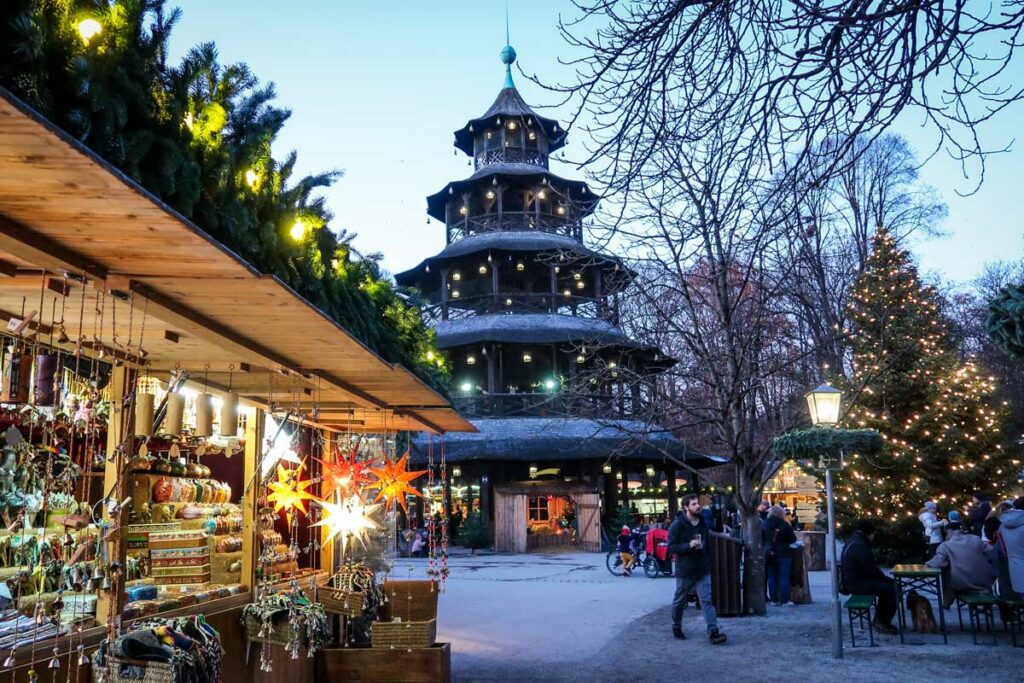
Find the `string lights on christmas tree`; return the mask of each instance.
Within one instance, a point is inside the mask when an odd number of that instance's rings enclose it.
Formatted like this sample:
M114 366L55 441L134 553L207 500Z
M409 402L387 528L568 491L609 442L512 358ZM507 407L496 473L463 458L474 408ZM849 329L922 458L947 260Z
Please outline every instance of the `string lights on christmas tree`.
M870 517L889 522L916 516L926 500L935 500L948 510L963 506L975 491L1005 497L1017 483L1022 464L1001 446L1005 404L998 399L996 382L971 359L961 362L947 332L934 289L921 283L908 253L898 248L891 234L880 227L873 239L873 249L863 273L856 280L848 310L852 373L847 391L856 398L843 426L878 430L886 448L879 455L850 454L838 481L838 504L843 518Z

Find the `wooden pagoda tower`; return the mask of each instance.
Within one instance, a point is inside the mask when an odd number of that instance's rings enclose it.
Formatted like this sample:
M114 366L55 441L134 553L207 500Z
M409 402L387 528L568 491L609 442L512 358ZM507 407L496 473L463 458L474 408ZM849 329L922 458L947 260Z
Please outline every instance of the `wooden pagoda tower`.
M656 423L656 375L675 361L633 340L619 327L619 296L635 275L620 259L585 246L582 222L593 212L599 199L584 182L564 178L550 171L550 156L567 143L567 133L557 121L540 116L524 101L511 76L515 50L507 45L500 53L506 70L504 85L491 107L455 132L455 147L472 158L474 173L427 197L428 216L445 224L446 248L395 278L399 285L417 288L434 309L438 346L450 356L453 403L480 431L476 434L451 435L445 442L449 474L444 498L465 512L478 511L494 525L496 549L516 551L560 545L572 539L586 549L598 550L600 516L622 505L656 517L675 510L678 477L694 483L677 464L699 467L717 464L716 459L693 452ZM427 444L417 440L414 459L425 463Z

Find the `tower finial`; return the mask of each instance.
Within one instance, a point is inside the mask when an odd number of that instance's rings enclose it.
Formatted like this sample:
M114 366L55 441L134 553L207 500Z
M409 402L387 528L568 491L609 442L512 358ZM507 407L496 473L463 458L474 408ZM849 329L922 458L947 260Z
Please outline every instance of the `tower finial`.
M509 20L509 5L508 0L506 0L506 44L500 54L501 61L506 65L506 70L504 88L515 88L511 72L511 65L515 62L517 55L510 43Z

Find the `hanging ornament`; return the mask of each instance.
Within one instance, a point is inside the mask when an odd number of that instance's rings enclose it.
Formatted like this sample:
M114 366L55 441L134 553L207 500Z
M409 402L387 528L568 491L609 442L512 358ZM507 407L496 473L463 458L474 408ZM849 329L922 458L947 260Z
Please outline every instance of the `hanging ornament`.
M272 491L267 497L268 503L273 503L275 512L285 511L290 525L292 518L292 511L297 509L307 515L306 500L316 500L314 495L307 490L312 484L312 480L300 478L305 466L301 465L293 470L285 468L279 464L277 468L277 481L269 483L268 488Z
M370 468L370 472L378 479L367 488L377 489L378 493L372 502L376 503L383 499L389 506L397 501L401 506L403 510L407 512L406 493L424 498L422 493L409 485L415 479L427 473L427 470L411 472L407 470L409 450L396 462L386 459L382 468Z
M357 459L358 453L358 445L352 447L348 456L339 454L337 462L331 463L318 460L322 466L322 479L325 485L322 498L329 501L336 490L344 498L361 491L364 486L370 483L372 479L369 475L368 463Z
M135 435L147 437L152 436L154 416L154 408L155 398L152 393L138 393L135 399L136 403L135 408Z
M343 557L346 551L349 537L354 538L365 545L364 536L367 531L380 529L379 524L369 517L376 512L381 506L377 504L366 505L358 494L353 494L344 499L340 505L324 501L315 501L326 511L326 515L321 521L311 526L325 526L329 530L325 542L339 536Z
M184 397L180 394L175 392L171 392L167 394L165 419L163 432L172 435L177 435L181 433L183 424L184 404Z
M196 400L196 425L194 435L200 437L207 437L212 436L213 432L212 425L212 416L213 412L212 397L210 394L204 393L198 396Z
M220 422L219 431L221 436L226 437L235 437L238 433L238 406L239 398L237 393L229 393L224 396L220 414Z

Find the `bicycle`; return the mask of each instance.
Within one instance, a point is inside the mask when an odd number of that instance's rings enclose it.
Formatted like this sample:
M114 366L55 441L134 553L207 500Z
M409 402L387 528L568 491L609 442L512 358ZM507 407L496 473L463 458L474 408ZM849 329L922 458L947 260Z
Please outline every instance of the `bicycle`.
M631 552L634 558L633 570L642 569L646 558L644 534L634 534L631 544ZM606 554L606 566L609 572L614 576L622 576L624 568L622 559L618 550L614 548Z

